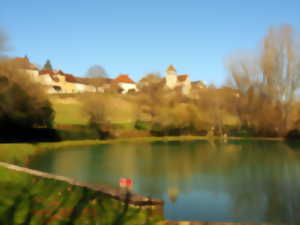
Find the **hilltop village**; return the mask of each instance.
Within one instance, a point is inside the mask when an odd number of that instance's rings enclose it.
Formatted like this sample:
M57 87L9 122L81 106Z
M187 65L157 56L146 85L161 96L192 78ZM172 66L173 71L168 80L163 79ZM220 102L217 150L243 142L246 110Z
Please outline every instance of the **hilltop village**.
M94 92L104 92L112 88L118 88L119 92L123 94L130 92L134 92L139 91L138 87L138 83L133 81L128 74L121 74L114 78L110 78L104 77L102 80L101 85L97 86L93 85L92 79L87 77L82 77L76 76L72 74L67 73L61 70L39 69L26 57L18 57L13 59L12 59L21 69L25 70L32 80L41 84L46 87L47 93L52 94L69 94L73 93ZM164 87L171 89L180 89L184 95L189 95L192 88L204 88L206 87L204 83L200 81L192 82L191 81L188 74L179 75L173 65L169 65L167 69L164 76L160 82L162 82Z

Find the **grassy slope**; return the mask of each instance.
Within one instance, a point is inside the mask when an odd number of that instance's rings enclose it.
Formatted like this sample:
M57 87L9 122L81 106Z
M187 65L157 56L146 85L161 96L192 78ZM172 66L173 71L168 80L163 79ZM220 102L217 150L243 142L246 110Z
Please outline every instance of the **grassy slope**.
M63 98L58 96L51 96L51 102L55 111L55 124L58 125L83 125L83 126L88 124L88 118L82 111L82 105L76 98L70 97ZM110 109L111 113L110 120L117 126L128 128L133 128L134 113L131 105L123 101L115 101L111 104L112 109ZM115 110L116 107L119 110Z
M72 185L59 181L34 176L0 167L0 174L1 178L0 185L0 190L2 194L0 197L0 218L1 224L27 225L50 224L56 225L57 224L129 224L133 225L144 224L156 224L163 219L161 215L149 211L145 209L130 207L127 208L125 204L109 197L102 193L85 188Z
M53 107L55 111L55 124L66 125L86 125L89 119L85 116L83 114L81 111L81 105L79 102L73 101L70 102L66 101L67 102L60 101L56 98L52 98L51 101L53 105Z
M77 99L78 96L73 97L71 96L62 97L64 96L52 96L51 101L56 114L55 115L55 125L88 125L88 117L82 113L82 107L81 103ZM134 111L133 106L129 103L117 98L112 100L111 108L113 108L109 110L111 113L110 119L112 123L120 127L132 129L133 127L134 115ZM225 113L224 116L224 124L227 125L233 126L237 124L239 120L235 116ZM205 120L209 120L209 116L199 112ZM115 110L116 107L119 110Z

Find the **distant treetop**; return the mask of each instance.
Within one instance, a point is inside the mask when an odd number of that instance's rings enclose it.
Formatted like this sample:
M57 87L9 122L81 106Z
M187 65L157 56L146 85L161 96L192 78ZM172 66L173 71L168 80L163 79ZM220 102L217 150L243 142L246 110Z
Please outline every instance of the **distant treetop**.
M95 78L100 77L105 78L107 77L107 73L106 71L102 66L98 65L94 65L90 67L89 68L86 74L88 77Z
M53 70L50 60L48 59L45 64L43 68L45 70Z

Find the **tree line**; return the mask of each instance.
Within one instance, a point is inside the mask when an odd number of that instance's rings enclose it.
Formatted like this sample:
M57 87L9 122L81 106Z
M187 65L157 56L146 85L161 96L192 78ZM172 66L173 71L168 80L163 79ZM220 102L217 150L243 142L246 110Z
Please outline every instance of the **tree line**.
M89 116L91 125L99 130L102 136L113 136L114 130L109 117L112 110L119 110L110 106L118 98L131 103L135 109L135 129L140 130L147 130L152 135L185 135L189 134L200 135L217 135L252 136L284 136L297 128L299 117L299 105L297 99L297 93L300 83L300 69L299 38L291 25L283 25L278 27L271 27L263 38L258 49L229 56L226 65L229 74L228 81L222 87L218 88L211 86L207 88L193 89L189 96L182 95L180 89L170 90L165 88L159 74L149 74L138 83L139 92L123 96L117 96L112 93L100 94L89 94L81 99L84 104L84 110Z
M300 81L300 67L299 38L291 25L284 25L277 27L271 27L263 38L258 48L249 52L245 52L229 56L226 65L229 74L227 83L221 87L217 88L212 85L206 88L193 88L189 95L183 95L179 87L172 90L166 88L163 79L157 74L148 74L138 84L138 92L122 95L118 94L117 86L112 88L104 93L86 93L80 96L84 112L89 118L90 126L98 132L100 138L118 137L118 131L111 119L111 115L123 107L123 111L131 115L134 122L134 129L130 131L129 136L144 135L164 136L181 135L205 135L212 136L217 135L246 136L284 136L298 129L299 121L299 106L297 98ZM7 38L0 34L0 53L1 57L0 64L0 129L4 134L7 129L15 131L26 128L53 128L54 112L45 90L38 84L31 81L26 73L19 69L19 65L6 59L3 54L7 48ZM89 70L88 74L97 87L102 85L107 73L103 68L96 65ZM44 67L52 69L50 61Z

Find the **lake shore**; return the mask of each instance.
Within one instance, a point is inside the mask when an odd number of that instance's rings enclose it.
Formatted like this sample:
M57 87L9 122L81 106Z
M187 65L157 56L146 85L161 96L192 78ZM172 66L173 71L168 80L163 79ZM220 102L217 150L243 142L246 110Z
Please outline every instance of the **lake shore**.
M15 144L0 144L0 160L5 161L16 164L26 166L29 159L37 154L42 153L48 151L53 151L69 147L76 147L94 145L104 144L119 143L130 143L151 142L160 141L164 142L173 141L196 141L198 140L223 142L227 140L248 141L254 140L257 141L284 141L284 138L252 138L230 137L226 139L218 137L212 137L210 138L206 137L184 136L179 137L158 137L136 138L119 139L107 140L92 140L72 141L68 141L49 143L43 143L31 144L27 143ZM239 224L253 224L251 223L217 223L195 222L190 222L186 221L182 222L176 221L161 221L157 224L164 224L169 225L177 224L175 225L188 224Z
M47 151L56 150L69 147L77 147L93 145L105 144L118 143L122 142L126 143L141 142L167 141L195 141L199 140L214 141L240 140L246 140L269 141L283 141L285 138L275 138L253 137L230 137L226 138L220 137L194 136L167 136L163 137L152 137L130 138L113 139L105 140L83 140L67 141L57 142L35 143L0 143L0 161L11 163L23 166L27 164L30 157L32 157L36 154Z

